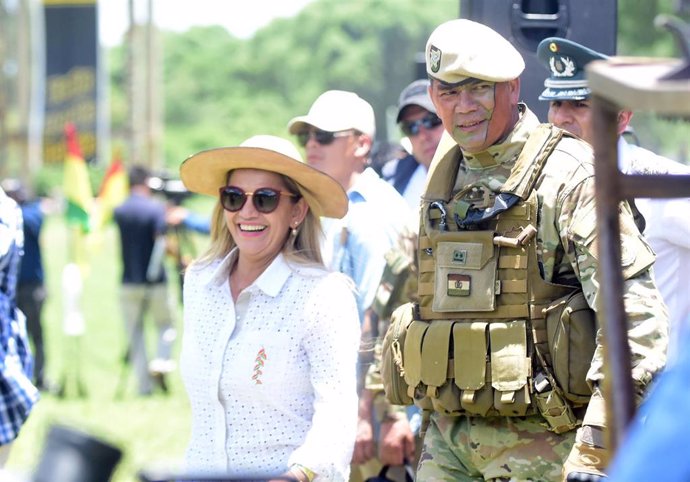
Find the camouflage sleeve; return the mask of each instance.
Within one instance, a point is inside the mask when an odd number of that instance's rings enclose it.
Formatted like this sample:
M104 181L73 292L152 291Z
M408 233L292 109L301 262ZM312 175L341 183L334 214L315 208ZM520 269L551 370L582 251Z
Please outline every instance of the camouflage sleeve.
M628 324L628 335L632 357L633 375L637 390L640 395L654 375L664 367L666 358L668 319L666 308L651 276L650 269L654 261L654 254L635 226L631 211L627 203L621 203L619 210L621 231L622 267L624 280L624 301ZM564 261L570 264L581 284L588 303L597 314L600 327L605 321L599 308L601 301L598 296L600 283L595 210L594 177L588 177L569 190L564 190L560 199L557 219L559 235L565 250ZM597 347L588 376L589 382L600 382L604 376L603 365L602 334L599 328L597 336Z
M374 359L369 368L366 374L364 387L367 389L377 393L379 392L383 392L384 388L380 367L382 359L381 353L382 349L382 335L377 341L374 350Z

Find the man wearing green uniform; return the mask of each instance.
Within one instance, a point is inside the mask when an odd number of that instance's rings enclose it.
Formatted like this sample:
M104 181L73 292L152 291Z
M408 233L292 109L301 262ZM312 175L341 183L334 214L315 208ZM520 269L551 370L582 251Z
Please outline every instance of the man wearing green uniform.
M593 151L588 144L551 125L543 125L520 99L520 79L525 64L519 52L502 36L482 24L458 18L438 26L426 44L426 68L431 81L430 96L446 129L430 169L420 215L418 303L397 310L383 346L383 373L387 396L398 403L415 403L431 413L417 474L418 481L536 481L597 480L607 465L605 409L601 383L604 377L601 324L606 321L596 317L600 302L594 186ZM628 204L620 204L623 277L634 380L638 398L666 362L668 314L649 272L655 257L636 228Z

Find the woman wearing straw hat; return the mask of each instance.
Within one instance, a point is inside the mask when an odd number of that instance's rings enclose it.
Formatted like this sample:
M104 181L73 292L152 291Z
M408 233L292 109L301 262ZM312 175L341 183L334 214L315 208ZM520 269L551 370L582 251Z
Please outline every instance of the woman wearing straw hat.
M181 373L191 403L192 419L191 439L186 453L187 469L237 478L268 478L283 475L299 481L323 480L347 481L355 436L357 415L356 364L359 336L359 324L352 284L341 274L328 272L323 266L319 249L320 216L344 217L348 203L345 192L335 180L303 163L295 147L289 141L273 136L254 136L238 146L206 150L189 157L181 166L181 178L190 191L219 197L212 216L211 243L207 251L186 270L184 288L184 333L181 358Z

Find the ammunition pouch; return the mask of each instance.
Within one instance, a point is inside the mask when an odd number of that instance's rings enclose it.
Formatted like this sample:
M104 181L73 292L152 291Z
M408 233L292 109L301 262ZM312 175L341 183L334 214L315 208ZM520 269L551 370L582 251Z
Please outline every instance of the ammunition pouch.
M403 350L409 327L414 318L414 306L411 302L396 309L391 316L391 322L383 340L381 354L381 375L383 382L384 390L387 400L394 405L412 405L414 401L408 394L409 388L406 382L404 365Z
M528 382L531 370L527 352L527 341L524 321L487 323L483 321L467 323L448 320L440 320L435 322L415 321L410 325L403 356L413 366L405 371L405 380L409 387L408 394L419 406L450 415L469 414L483 416L499 415L506 416L523 416L530 412L531 405Z
M562 389L564 397L576 404L584 404L588 402L592 394L591 387L586 383L586 378L596 347L596 336L597 330L595 314L588 305L583 293L579 290L555 301L544 310L547 341L547 350L544 354L545 363L553 374L558 386Z
M554 377L550 367L545 365L541 354L534 352L528 329L529 322L525 320L506 322L436 320L432 322L414 319L414 312L410 305L405 305L394 313L393 322L384 339L382 371L386 396L391 403L406 405L413 403L425 410L433 410L447 415L504 416L522 416L540 413L548 429L559 434L576 428L582 421L574 409L584 404L571 402Z

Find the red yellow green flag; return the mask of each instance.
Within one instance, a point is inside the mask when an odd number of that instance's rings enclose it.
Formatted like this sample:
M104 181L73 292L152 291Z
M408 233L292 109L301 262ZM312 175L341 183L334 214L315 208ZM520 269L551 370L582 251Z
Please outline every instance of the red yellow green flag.
M111 220L112 220L114 209L123 202L127 198L129 191L129 187L127 173L121 160L119 152L116 152L104 177L101 186L98 197L99 215L100 226L103 226Z
M82 155L77 136L76 127L69 122L65 127L65 134L67 151L63 169L63 187L67 203L66 218L68 223L79 226L83 232L88 232L91 226L90 215L94 199L89 178L88 168Z

